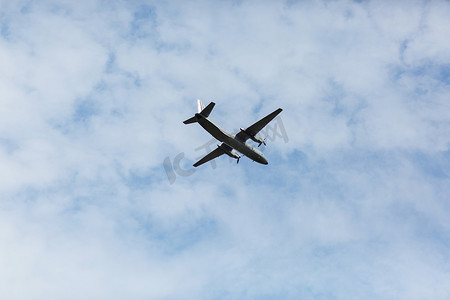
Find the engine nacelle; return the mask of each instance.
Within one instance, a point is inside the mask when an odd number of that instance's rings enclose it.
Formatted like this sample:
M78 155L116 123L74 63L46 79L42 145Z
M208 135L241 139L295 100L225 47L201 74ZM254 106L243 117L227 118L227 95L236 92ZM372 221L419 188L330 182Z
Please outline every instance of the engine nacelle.
M265 142L260 136L256 135L256 136L249 133L246 129L242 128L239 129L246 134L251 140L259 144L259 145L264 144L265 146Z
M225 153L226 154L231 157L237 159L241 158L240 157L240 155L233 150L231 150L231 151L226 148L220 144L217 145L217 146L222 149Z

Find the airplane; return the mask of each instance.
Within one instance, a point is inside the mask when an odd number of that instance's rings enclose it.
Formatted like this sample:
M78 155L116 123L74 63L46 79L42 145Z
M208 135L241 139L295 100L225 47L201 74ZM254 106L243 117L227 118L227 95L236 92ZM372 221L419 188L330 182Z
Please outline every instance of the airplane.
M236 159L238 164L241 156L238 152L251 159L256 162L267 165L268 161L261 151L260 151L245 142L249 139L259 144L258 147L262 144L266 145L265 141L258 134L266 125L282 111L281 107L276 110L247 128L240 128L240 132L235 135L228 132L216 125L208 118L216 103L211 102L206 108L200 100L197 100L198 112L192 117L182 122L185 124L198 123L215 138L223 143L217 145L217 148L195 163L192 166L197 167L224 154Z

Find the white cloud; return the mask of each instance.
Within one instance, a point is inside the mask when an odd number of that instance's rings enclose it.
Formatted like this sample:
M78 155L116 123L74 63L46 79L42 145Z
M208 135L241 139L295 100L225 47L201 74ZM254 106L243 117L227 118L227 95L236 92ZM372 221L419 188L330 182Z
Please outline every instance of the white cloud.
M0 177L0 293L6 299L95 299L250 298L337 299L448 298L448 212L449 140L448 24L447 2L305 2L267 3L227 1L186 3L62 2L11 2L1 2L0 75ZM226 158L218 158L216 170L206 165L187 177L165 173L164 158L172 162L183 151L182 167L187 169L202 151L194 151L211 137L198 126L181 124L195 112L195 98L218 103L211 117L228 130L246 126L279 107L285 109L281 115L289 140L276 139L264 150L271 164L263 167L245 158L237 165ZM172 185L166 177L176 176Z

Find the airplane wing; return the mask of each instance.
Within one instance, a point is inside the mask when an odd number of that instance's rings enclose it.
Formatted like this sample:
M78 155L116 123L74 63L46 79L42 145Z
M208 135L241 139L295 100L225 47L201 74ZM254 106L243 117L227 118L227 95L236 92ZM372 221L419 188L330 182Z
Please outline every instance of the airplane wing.
M261 130L273 119L282 111L281 107L270 114L255 123L247 128L246 128L245 132L241 131L240 132L236 134L235 138L243 142L244 142L251 137L247 134L254 136Z
M219 148L217 148L209 153L208 154L193 165L195 167L197 167L209 161L222 155L223 154L225 154L225 151L221 148L217 147Z

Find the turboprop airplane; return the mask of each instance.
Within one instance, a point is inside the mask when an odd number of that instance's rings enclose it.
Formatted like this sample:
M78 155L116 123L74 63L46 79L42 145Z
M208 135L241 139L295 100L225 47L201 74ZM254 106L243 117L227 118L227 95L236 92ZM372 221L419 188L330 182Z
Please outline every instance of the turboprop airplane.
M215 124L208 118L215 104L213 101L206 108L201 101L197 99L198 111L193 117L188 119L183 122L185 124L198 123L216 139L222 142L217 148L198 161L192 166L197 167L224 154L236 159L238 164L241 157L237 151L256 162L263 164L269 164L263 153L245 142L249 139L259 144L258 147L262 144L266 145L265 141L257 134L263 128L283 110L280 108L245 129L240 127L240 132L234 135L224 130Z

